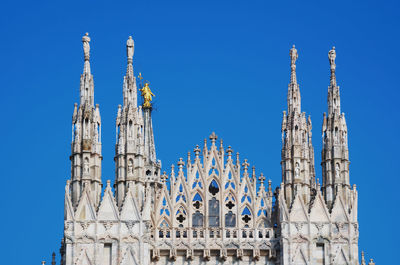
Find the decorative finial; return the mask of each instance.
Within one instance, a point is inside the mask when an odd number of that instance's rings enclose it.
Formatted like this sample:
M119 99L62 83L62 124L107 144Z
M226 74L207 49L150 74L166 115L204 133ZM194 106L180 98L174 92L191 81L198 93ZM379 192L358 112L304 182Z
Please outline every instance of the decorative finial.
M361 253L361 265L366 265L365 257L364 252L363 250Z
M372 260L374 259L370 259L369 263L367 264L370 265L375 265L374 261Z
M215 143L218 137L217 136L214 131L213 133L212 131L212 133L209 137L209 138L211 141L212 145L215 145Z
M196 145L196 149L195 147L194 151L196 159L200 158L199 157L199 154L201 150L200 151L199 145Z
M84 57L85 61L88 61L90 58L90 46L89 44L90 40L89 33L86 33L82 38L83 47L84 51Z
M272 185L271 184L272 182L269 178L268 183L268 190L269 194L273 195L272 194Z
M228 146L228 150L227 148L226 152L228 155L228 159L231 159L231 154L232 156L233 151L231 147L232 146Z
M265 180L265 177L263 173L260 173L259 180L261 184L263 184Z
M40 262L43 264L41 265L45 265L46 262L44 261Z
M183 167L185 164L183 160L183 158L179 158L179 160L177 164L179 168L179 171L182 171L183 169Z
M130 37L129 35L129 37L126 44L127 48L127 52L128 62L130 64L132 64L133 60L134 50L134 42L131 35Z
M243 167L245 172L247 172L249 164L247 161L247 160L246 158L242 164Z
M52 254L52 260L51 265L56 265L55 257L56 255L54 251Z
M138 90L142 92L141 95L142 96L144 100L143 107L146 108L150 108L152 107L151 100L152 102L152 97L156 97L155 96L152 92L149 86L149 84L147 81L143 87L144 88L142 88Z
M296 60L298 59L298 55L297 50L295 47L295 45L292 45L294 46L290 49L291 67L291 83L295 84L297 83L296 74Z
M336 67L335 61L336 55L335 47L334 47L329 51L328 56L330 64L330 70L331 74L330 78L330 82L332 86L336 86L336 77L335 73Z

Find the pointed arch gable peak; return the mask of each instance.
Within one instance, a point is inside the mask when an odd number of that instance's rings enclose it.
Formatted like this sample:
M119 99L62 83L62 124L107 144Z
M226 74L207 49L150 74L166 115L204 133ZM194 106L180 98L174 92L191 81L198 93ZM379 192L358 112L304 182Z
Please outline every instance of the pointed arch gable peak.
M331 218L332 222L348 222L350 219L350 217L346 210L345 204L343 202L341 194L340 194L336 197L336 201L334 204L333 209L332 207Z
M79 201L78 206L76 209L75 214L75 219L78 220L96 220L97 216L96 217L96 212L92 202L90 196L88 189L85 189Z
M112 189L107 188L101 201L100 204L97 215L99 220L118 220L119 218L119 213L114 196L111 190Z

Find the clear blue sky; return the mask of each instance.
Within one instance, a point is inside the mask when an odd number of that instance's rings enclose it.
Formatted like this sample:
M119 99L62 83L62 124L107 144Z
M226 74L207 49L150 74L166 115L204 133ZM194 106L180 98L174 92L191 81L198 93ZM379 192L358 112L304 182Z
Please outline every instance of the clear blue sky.
M348 122L351 166L350 180L357 185L359 192L360 247L379 264L391 264L397 260L397 239L400 235L395 226L399 217L399 109L399 5L394 1L272 1L196 1L77 1L3 1L0 10L0 34L1 138L2 190L0 228L1 234L2 264L39 264L44 257L49 261L52 250L58 253L63 232L64 185L70 174L71 115L79 94L79 78L83 68L81 36L88 31L91 37L92 67L95 83L95 101L100 104L103 127L103 181L114 178L114 164L115 118L118 104L122 103L122 80L126 65L125 41L130 34L135 40L134 69L150 81L155 95L154 127L158 158L162 160L164 170L169 170L171 164L183 157L213 131L244 158L273 181L274 187L280 184L281 117L286 105L287 85L289 81L289 48L295 43L299 54L297 66L302 100L302 109L312 116L317 177L321 178L320 158L322 113L327 110L327 89L329 82L329 66L327 54L332 45L337 49L337 78L341 87L342 107Z

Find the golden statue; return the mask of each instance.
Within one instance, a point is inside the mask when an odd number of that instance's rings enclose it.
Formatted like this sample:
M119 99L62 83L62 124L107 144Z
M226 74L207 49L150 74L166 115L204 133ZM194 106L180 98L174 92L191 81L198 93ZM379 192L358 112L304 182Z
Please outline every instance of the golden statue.
M150 89L149 85L150 84L146 82L143 88L138 90L142 91L141 92L141 95L144 99L143 107L151 108L152 95L154 98L155 96Z

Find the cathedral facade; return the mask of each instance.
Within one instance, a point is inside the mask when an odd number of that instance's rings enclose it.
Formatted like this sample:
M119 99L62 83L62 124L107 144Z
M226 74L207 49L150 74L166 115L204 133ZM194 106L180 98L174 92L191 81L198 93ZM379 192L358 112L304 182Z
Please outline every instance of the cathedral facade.
M161 162L157 159L152 124L152 92L148 84L135 79L133 65L134 43L131 37L127 41L127 68L122 88L123 104L118 106L116 121L115 168L115 182L102 183L101 173L102 155L100 107L94 101L94 85L90 67L90 38L87 33L82 39L84 52L84 68L80 80L80 103L74 106L72 121L71 166L71 179L67 181L65 191L64 232L61 251L61 265L103 265L216 264L287 265L291 264L324 265L332 264L345 265L366 265L364 254L359 258L358 240L359 232L357 213L357 190L355 185L351 186L349 175L349 156L345 115L341 112L340 93L336 79L335 48L328 52L330 66L330 83L328 89L328 111L323 116L322 183L315 176L314 153L312 142L312 125L310 117L301 111L301 98L296 76L296 62L298 55L296 48L290 49L290 60L291 72L287 98L287 110L283 111L281 164L282 172L282 182L275 190L262 174L256 175L254 167L244 160L213 133L190 153L185 161L181 158L169 173L162 172ZM138 86L145 102L138 106Z

